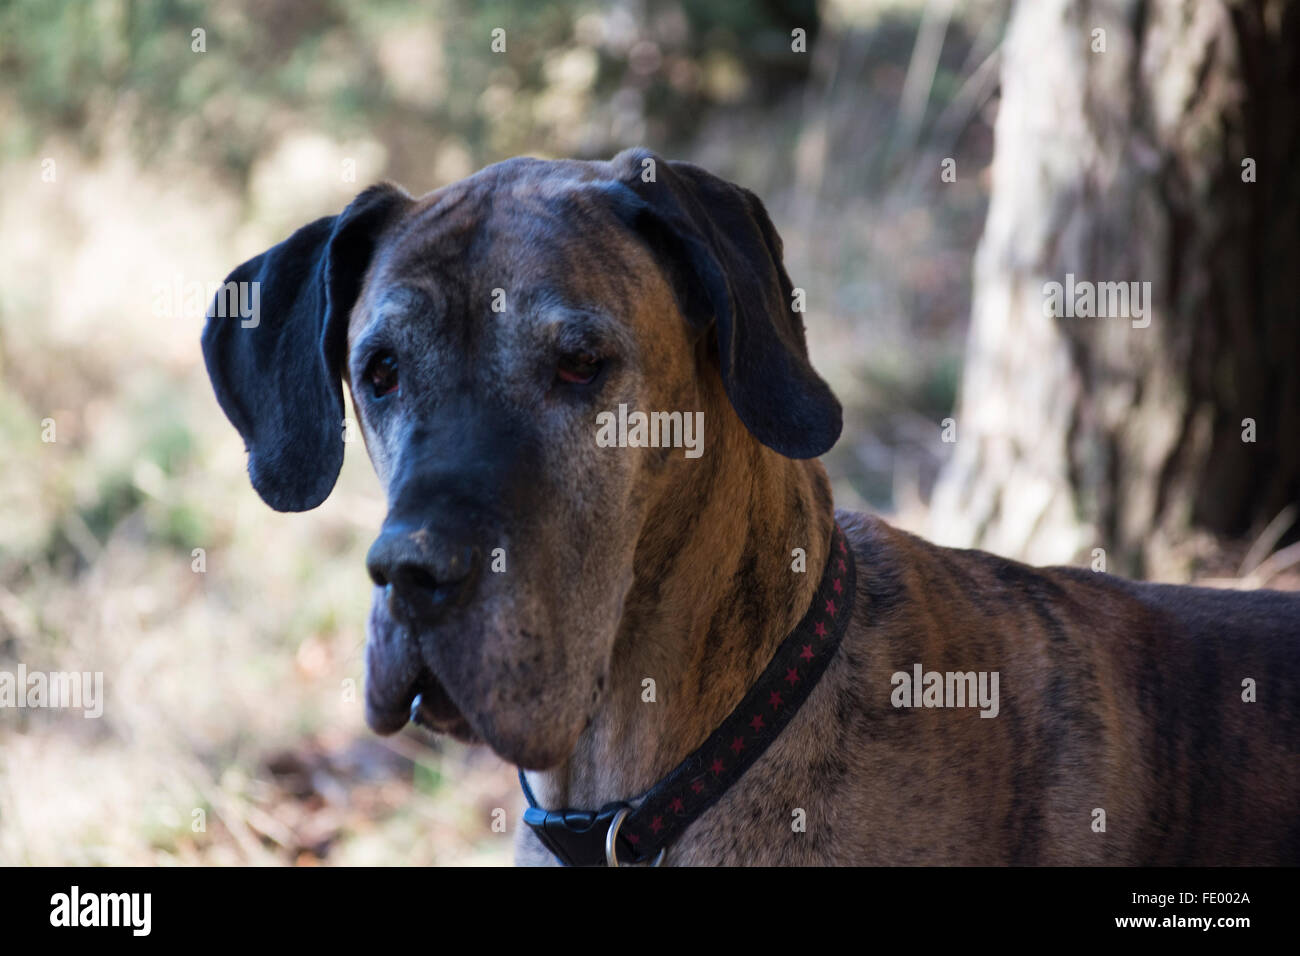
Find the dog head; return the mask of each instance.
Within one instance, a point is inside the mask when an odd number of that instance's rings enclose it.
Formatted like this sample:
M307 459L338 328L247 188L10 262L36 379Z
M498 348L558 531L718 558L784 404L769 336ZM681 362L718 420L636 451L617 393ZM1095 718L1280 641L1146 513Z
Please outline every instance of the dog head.
M226 283L259 282L261 313L254 322L211 309L202 342L217 400L247 443L251 483L270 506L286 512L314 508L330 493L343 458L343 381L348 383L368 452L387 493L389 513L366 559L375 586L367 654L366 715L373 730L389 734L405 724L418 694L421 722L464 739L483 739L505 759L532 770L553 766L568 757L601 697L648 510L669 495L688 497L728 436L792 458L816 457L831 447L840 432L840 406L810 365L777 234L757 197L696 167L635 150L605 162L509 160L418 200L387 184L363 191L339 216L318 220L234 271ZM679 447L606 447L597 434L620 408L704 414L710 437L702 458L688 458Z

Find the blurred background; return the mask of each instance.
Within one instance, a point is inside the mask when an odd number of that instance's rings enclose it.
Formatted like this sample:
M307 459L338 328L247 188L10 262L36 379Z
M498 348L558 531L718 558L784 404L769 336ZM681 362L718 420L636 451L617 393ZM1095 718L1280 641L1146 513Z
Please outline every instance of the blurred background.
M513 154L598 158L639 143L696 162L759 193L785 239L788 271L807 295L812 358L845 403L845 435L826 460L840 508L875 510L911 531L1040 563L1077 563L1141 577L1233 587L1300 587L1300 325L1296 301L1300 28L1295 4L1262 0L827 0L572 2L325 0L0 0L0 671L103 671L107 704L100 720L63 710L0 709L0 864L496 864L508 862L521 804L513 772L484 749L468 750L414 730L383 740L366 731L360 700L369 587L362 560L385 508L360 442L352 443L334 495L310 516L271 513L246 483L242 443L215 405L197 346L211 283L314 217L336 213L368 183L391 178L417 196ZM1150 281L1152 320L1044 318L1044 282Z

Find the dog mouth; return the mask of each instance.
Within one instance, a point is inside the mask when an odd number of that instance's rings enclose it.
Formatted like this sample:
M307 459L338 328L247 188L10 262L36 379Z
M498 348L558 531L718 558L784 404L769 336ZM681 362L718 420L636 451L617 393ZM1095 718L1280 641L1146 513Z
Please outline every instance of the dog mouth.
M418 648L418 640L386 612L384 602L376 601L372 607L366 652L365 720L375 733L386 736L398 732L410 721L436 732L450 734L462 740L474 739L472 729Z
M463 741L475 740L476 736L467 720L451 700L445 689L437 679L430 677L428 682L417 691L409 707L409 720L417 725L438 733L445 733Z
M473 731L420 650L419 636L393 618L388 611L384 589L376 589L369 622L366 651L365 721L375 733L386 736L398 732L409 722L468 741L474 739Z
M453 702L440 681L426 668L421 668L415 679L404 686L381 687L371 683L366 696L366 721L373 731L384 736L400 731L409 721L434 732L448 734L462 740L471 740L474 736L471 726Z

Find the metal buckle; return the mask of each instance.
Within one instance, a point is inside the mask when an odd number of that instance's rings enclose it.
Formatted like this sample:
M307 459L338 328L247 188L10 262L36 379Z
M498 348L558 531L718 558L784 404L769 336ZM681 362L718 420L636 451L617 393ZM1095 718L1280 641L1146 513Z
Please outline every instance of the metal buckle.
M630 807L623 807L615 815L607 832L605 843L606 864L611 867L618 867L622 865L636 865L634 864L620 864L617 858L616 847L616 840L619 829L625 817L632 812ZM662 847L653 862L644 865L651 867L659 867L665 857L666 847Z

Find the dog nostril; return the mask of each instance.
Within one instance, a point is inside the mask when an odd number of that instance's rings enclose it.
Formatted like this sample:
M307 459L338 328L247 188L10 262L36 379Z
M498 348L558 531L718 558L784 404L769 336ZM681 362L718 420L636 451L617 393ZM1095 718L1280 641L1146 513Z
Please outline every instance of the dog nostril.
M465 565L458 567L453 563L447 569L447 575L440 579L423 566L414 564L403 565L394 571L391 587L400 592L401 596L415 609L423 608L428 611L458 602L468 581Z
M439 582L427 571L417 566L408 566L402 569L402 577L411 585L429 592L437 592L447 582Z

